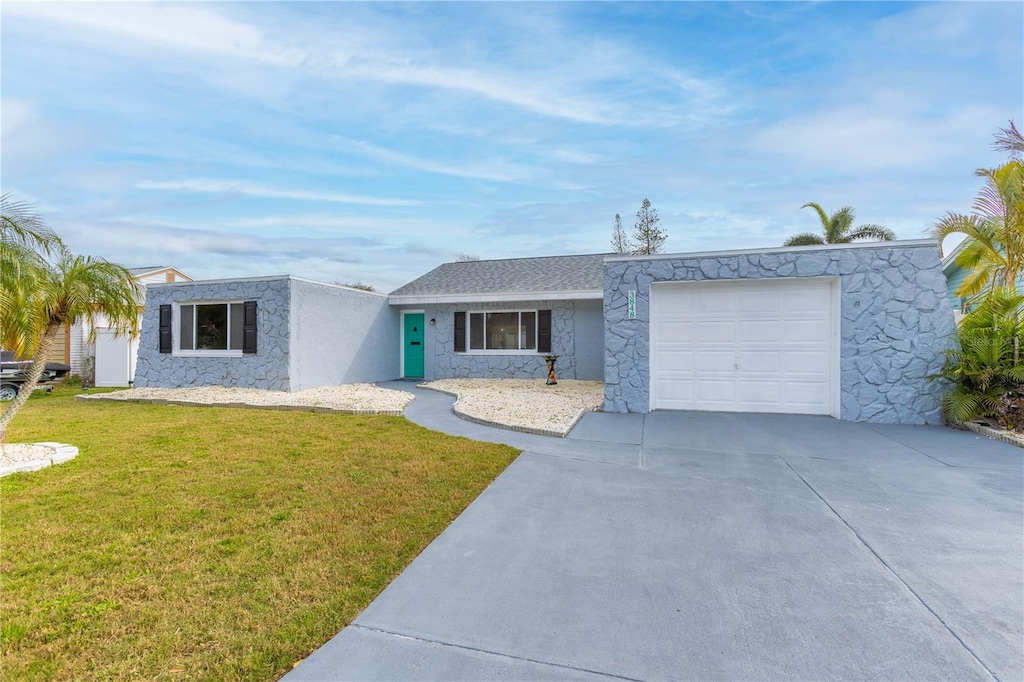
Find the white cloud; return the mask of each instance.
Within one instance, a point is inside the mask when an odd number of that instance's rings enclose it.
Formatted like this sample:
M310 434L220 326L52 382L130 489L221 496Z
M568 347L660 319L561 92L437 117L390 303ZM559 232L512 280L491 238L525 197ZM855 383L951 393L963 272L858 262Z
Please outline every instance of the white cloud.
M419 45L416 30L380 15L368 18L355 12L339 37L336 26L327 31L297 18L294 12L263 13L248 7L252 22L225 16L236 8L215 11L200 5L173 5L138 3L7 3L4 14L69 27L77 39L103 43L105 48L148 60L167 59L153 54L155 46L200 59L229 57L286 69L297 78L310 77L410 86L477 97L542 116L579 123L641 127L659 127L704 121L723 112L726 99L717 84L687 74L624 46L596 38L581 52L568 36L576 29L555 20L556 13L549 13L543 42L537 42L533 31L510 21L518 35L502 35L500 24L490 29L512 45L512 52L478 60L470 68L458 47ZM224 83L225 64L210 62L210 67L197 75L257 98L262 89L250 89L253 82L265 81L261 92L283 97L285 89L265 72L255 79L232 75L239 83ZM302 41L283 42L279 36L291 34L302 34ZM636 98L647 99L647 106L632 106ZM615 83L629 84L616 96ZM637 91L634 83L645 82L645 88ZM667 94L671 101L657 103Z
M788 157L807 168L828 169L841 173L890 169L928 169L938 162L954 159L986 147L992 133L1006 114L991 107L966 106L942 115L934 115L919 110L901 96L890 96L880 93L871 102L813 112L776 123L756 135L754 143L757 150Z
M419 201L385 198L286 188L279 188L242 181L206 179L192 179L168 181L142 181L134 185L140 189L223 194L232 193L255 197L312 201L317 201L374 206L407 206L420 205Z
M143 43L148 47L155 45L180 51L242 58L283 66L297 66L303 59L303 52L268 43L264 31L252 25L232 20L218 13L194 6L126 2L110 3L86 3L14 2L5 4L4 11L5 15L63 24L90 32L114 34L120 39L129 39Z
M3 98L0 102L0 109L2 109L2 133L5 138L16 133L30 123L37 115L36 108L33 103L25 99L11 98Z
M502 159L490 159L483 161L447 164L380 147L365 141L341 140L346 147L357 151L370 158L390 164L426 172L463 178L505 182L520 182L536 176L537 171Z
M359 63L347 63L339 67L338 75L427 87L435 87L466 92L511 105L539 114L578 122L607 124L624 121L620 117L606 110L605 106L581 96L571 97L544 87L542 82L532 79L519 79L493 71L484 72L456 67L423 66L375 61L366 61Z

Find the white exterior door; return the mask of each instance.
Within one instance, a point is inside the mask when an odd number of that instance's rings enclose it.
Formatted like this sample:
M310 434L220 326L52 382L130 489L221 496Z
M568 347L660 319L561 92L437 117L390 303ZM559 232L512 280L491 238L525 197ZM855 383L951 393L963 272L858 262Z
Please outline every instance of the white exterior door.
M96 328L95 333L95 386L100 387L127 387L133 375L132 358L130 351L131 345L129 340L126 336L114 337L113 331L107 328Z
M651 409L667 409L814 414L829 414L838 417L838 297L835 280L828 278L809 278L657 283L651 285L651 341L650 394Z

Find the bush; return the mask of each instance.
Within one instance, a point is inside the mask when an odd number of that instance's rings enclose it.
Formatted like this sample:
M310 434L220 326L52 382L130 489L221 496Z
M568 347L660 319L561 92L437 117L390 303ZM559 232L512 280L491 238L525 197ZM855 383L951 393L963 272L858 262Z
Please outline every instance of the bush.
M1001 288L994 290L963 318L957 332L958 348L947 350L942 371L932 379L943 378L953 383L955 387L944 397L943 408L946 418L957 423L981 419L992 421L1006 428L1019 429L1024 425L1024 380L1024 298L1011 289Z

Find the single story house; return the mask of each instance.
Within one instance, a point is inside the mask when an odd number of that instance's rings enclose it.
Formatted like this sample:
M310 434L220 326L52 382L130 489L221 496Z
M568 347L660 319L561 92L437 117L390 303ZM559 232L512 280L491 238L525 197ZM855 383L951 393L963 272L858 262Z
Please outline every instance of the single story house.
M149 286L136 386L190 386L216 384L290 390L347 382L403 378L492 377L544 378L544 354L557 354L559 378L604 381L606 411L636 412L671 409L823 414L846 420L894 423L939 423L942 385L926 378L938 370L955 328L936 240L921 240L639 256L599 254L446 263L386 296L284 276Z

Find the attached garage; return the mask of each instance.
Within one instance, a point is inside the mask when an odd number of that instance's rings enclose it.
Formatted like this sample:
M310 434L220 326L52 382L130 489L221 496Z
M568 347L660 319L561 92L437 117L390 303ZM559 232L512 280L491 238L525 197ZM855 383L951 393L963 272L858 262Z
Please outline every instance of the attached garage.
M836 278L737 280L718 282L673 282L652 284L650 290L651 388L650 409L670 409L839 415L839 356Z
M910 424L941 423L940 402L946 387L928 378L942 367L942 352L950 346L954 324L946 296L937 241L920 240L643 256L615 255L604 259L605 412L645 412L662 409L813 414L829 415L846 420Z

